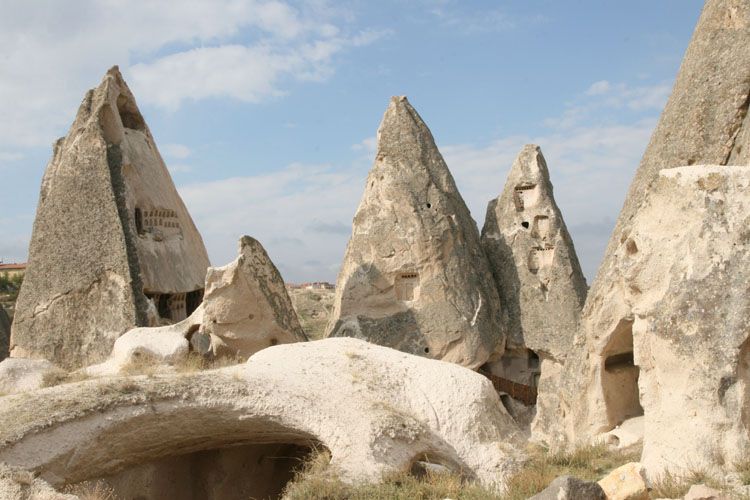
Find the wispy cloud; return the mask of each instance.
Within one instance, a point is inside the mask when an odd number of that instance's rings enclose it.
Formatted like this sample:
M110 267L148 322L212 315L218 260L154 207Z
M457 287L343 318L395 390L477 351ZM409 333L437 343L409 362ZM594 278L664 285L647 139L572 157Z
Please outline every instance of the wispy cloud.
M109 0L104 8L93 0L15 2L11 0L0 0L0 45L4 48L0 62L0 109L4 112L0 124L0 150L49 145L58 136L64 134L85 89L96 85L108 67L118 64L132 82L140 101L175 108L187 99L221 96L251 101L282 95L286 80L304 81L325 79L335 70L335 55L349 49L371 43L386 33L371 31L347 33L348 13L332 6L325 0L293 3L285 0L215 0L211 1L145 0Z
M213 260L219 265L234 258L236 238L244 231L262 241L286 278L291 280L334 279L351 230L350 224L363 190L368 167L376 146L374 136L352 146L353 150L366 153L368 158L347 167L295 164L273 173L184 186L180 189L203 234ZM586 275L592 279L636 167L656 121L656 112L642 113L636 118L617 122L617 104L599 104L598 118L568 126L552 126L547 133L536 136L521 135L500 137L483 144L472 143L439 145L441 150L474 217L481 227L488 202L502 191L510 166L521 147L528 142L541 145L549 165L556 197L572 235ZM651 87L629 88L631 95L647 94ZM579 102L582 107L588 105L585 90ZM313 260L322 263L313 267L304 262Z

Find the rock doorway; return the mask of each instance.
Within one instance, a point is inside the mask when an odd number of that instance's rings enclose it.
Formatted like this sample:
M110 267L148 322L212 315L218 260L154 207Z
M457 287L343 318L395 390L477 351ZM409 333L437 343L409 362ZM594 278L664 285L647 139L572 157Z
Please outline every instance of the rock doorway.
M255 444L199 451L183 455L167 457L130 467L118 473L80 483L68 488L85 489L94 483L99 483L112 490L116 498L123 500L220 500L279 499L285 488L310 454L323 447L312 443L307 445L293 444Z
M619 425L624 421L631 418L644 415L644 411L640 403L640 396L638 386L639 368L634 362L632 325L634 320L622 319L617 325L601 355L601 383L606 408L609 430Z

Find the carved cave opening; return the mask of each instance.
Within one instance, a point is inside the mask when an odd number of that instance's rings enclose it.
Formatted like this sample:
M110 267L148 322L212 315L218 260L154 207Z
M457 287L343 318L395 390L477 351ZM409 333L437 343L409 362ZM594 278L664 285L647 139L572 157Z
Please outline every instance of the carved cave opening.
M536 184L522 184L524 185L519 185L514 188L514 194L513 198L516 210L516 211L520 212L535 205L539 197L538 189Z
M550 218L545 215L534 216L532 231L532 236L536 238L544 239L548 237L550 230Z
M203 289L197 290L185 293L169 293L147 292L145 294L148 299L152 301L158 313L160 318L172 323L176 323L185 319L195 311L202 301L203 297Z
M644 411L640 403L640 396L638 386L639 368L634 362L632 325L634 320L622 319L617 325L601 355L602 362L601 377L602 390L606 407L608 425L611 429L619 425L627 419L643 415Z
M119 95L117 99L117 106L121 121L124 127L133 130L145 131L146 128L144 119L138 110L134 102L126 97L125 95Z
M416 272L408 272L399 274L396 278L394 286L397 300L404 301L413 301L418 299L419 295L419 274Z
M554 246L548 245L543 247L534 247L529 253L527 267L532 274L537 274L539 270L548 267L552 265L554 260Z
M206 450L163 458L130 467L120 472L67 487L71 491L93 491L99 485L111 490L116 498L124 500L222 500L273 499L280 498L285 488L310 455L324 448L318 443L306 445L284 443L280 444L246 444L230 447Z

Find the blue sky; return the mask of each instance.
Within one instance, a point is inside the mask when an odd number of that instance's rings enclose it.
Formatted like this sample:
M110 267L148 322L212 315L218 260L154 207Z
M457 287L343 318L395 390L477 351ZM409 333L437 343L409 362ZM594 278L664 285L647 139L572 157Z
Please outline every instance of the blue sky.
M566 1L475 1L441 0L387 1L195 0L125 1L121 0L19 1L0 0L0 174L5 188L0 199L0 260L25 261L42 174L55 139L64 135L86 90L97 85L108 67L118 63L130 85L176 183L205 240L213 265L223 265L235 257L238 237L246 233L261 240L287 281L334 280L350 233L350 225L373 157L375 132L391 95L407 95L429 126L480 229L488 201L499 194L515 154L525 142L539 143L548 161L557 198L589 281L593 278L626 191L668 94L703 3L696 0Z

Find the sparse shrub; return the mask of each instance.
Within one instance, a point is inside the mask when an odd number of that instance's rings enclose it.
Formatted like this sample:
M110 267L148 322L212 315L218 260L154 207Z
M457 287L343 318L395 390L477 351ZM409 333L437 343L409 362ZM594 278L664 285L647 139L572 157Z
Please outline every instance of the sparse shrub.
M69 494L76 495L82 500L119 500L113 489L104 482L99 480L100 481L87 481L73 485L70 485L63 488L63 492Z
M582 446L570 452L565 452L550 454L542 448L530 448L529 453L529 460L514 474L507 481L503 498L509 500L518 500L525 499L543 490L557 477L563 475L570 475L586 481L597 481L612 470L625 463L638 460L641 452L640 448L635 447L624 450L612 450L604 444Z
M465 481L459 474L427 472L424 476L418 478L404 473L387 478L380 484L365 483L350 485L340 480L330 466L330 454L326 451L317 451L312 454L285 489L283 499L290 500L386 500L439 499L449 498L459 500L486 500L501 499L502 497L476 484Z
M156 373L161 362L159 358L149 353L141 352L135 352L127 364L120 369L120 373L127 376L144 375L150 376Z
M750 485L750 457L747 457L742 460L734 463L734 470L738 473L739 479L743 485Z
M223 356L212 358L208 358L196 352L190 352L187 357L183 358L173 365L178 373L193 373L199 371L217 369L229 366L233 366L247 361L240 356Z
M42 374L42 387L50 387L63 384L79 382L87 379L90 377L82 372L68 372L59 368L53 368Z
M723 480L719 480L709 475L706 471L699 469L695 469L682 474L674 473L667 471L652 481L651 488L651 494L652 498L679 498L684 496L688 491L692 485L703 484L711 488L719 490L725 489L727 486Z

